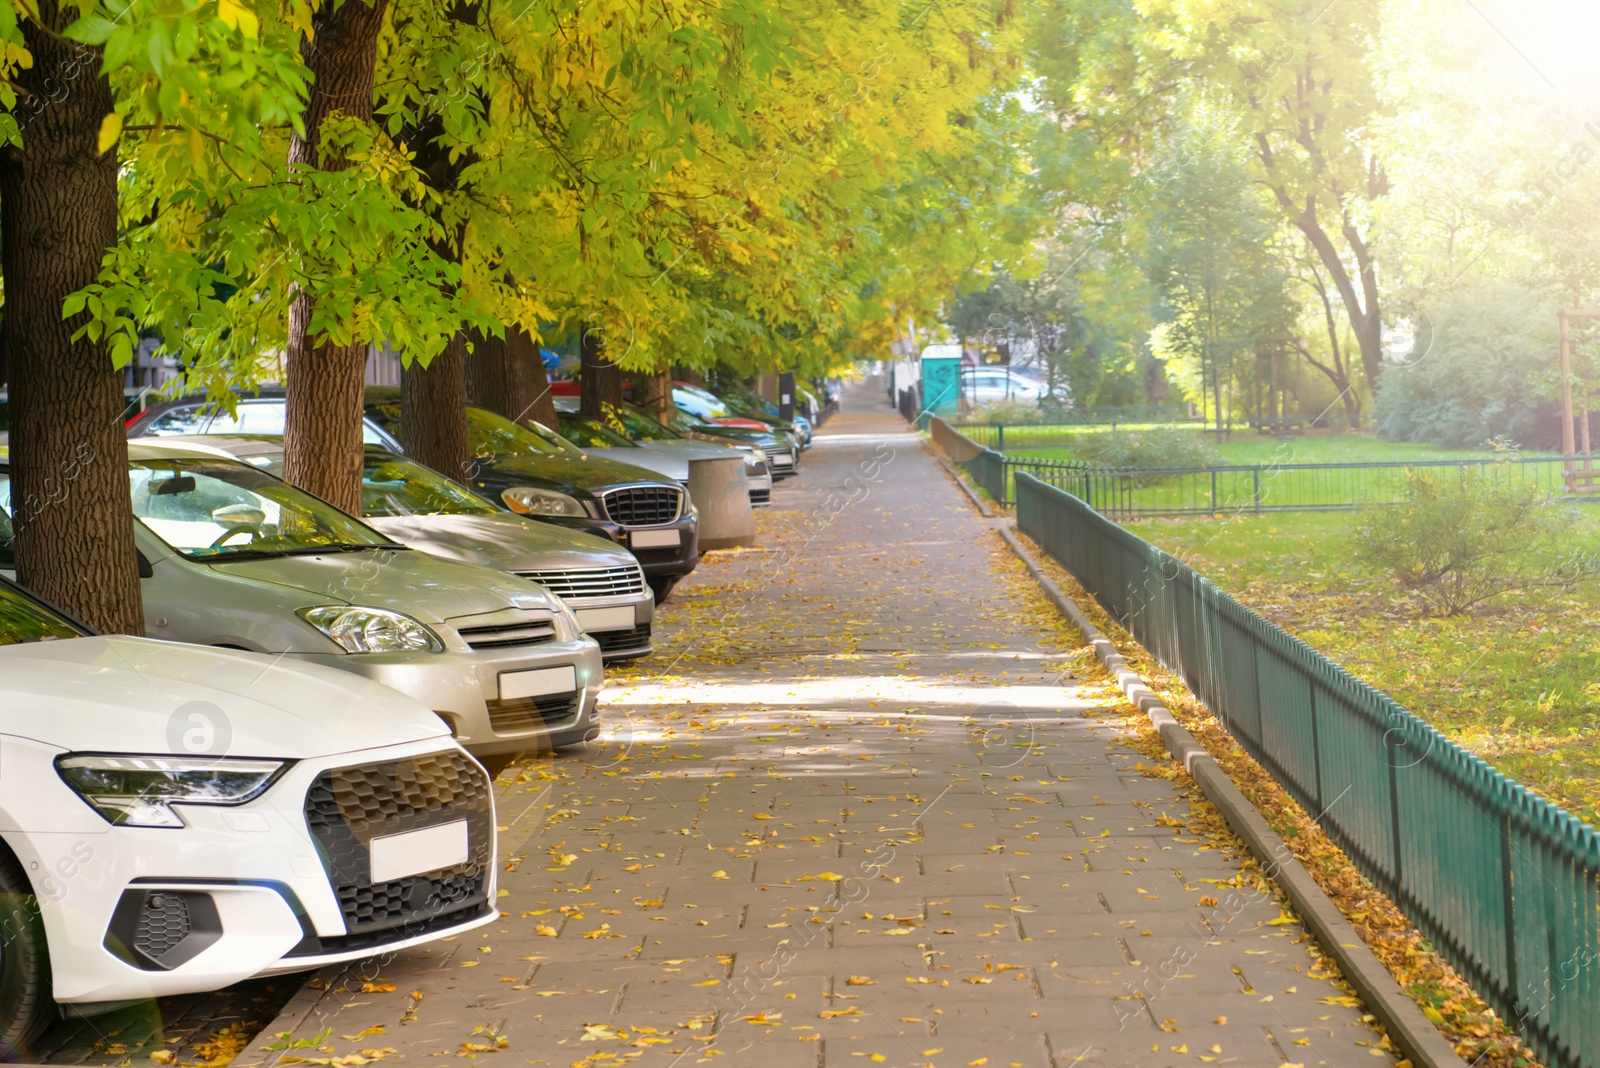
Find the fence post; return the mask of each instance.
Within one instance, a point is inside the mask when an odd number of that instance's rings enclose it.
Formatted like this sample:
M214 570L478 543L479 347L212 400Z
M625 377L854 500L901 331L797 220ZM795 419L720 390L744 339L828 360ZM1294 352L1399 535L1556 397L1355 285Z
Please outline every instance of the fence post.
M1000 451L1004 451L1005 444L1004 439L1004 425L1003 423L996 426L997 436L997 441L996 448Z
M1402 856L1401 816L1398 800L1398 770L1396 760L1399 741L1396 737L1397 731L1392 728L1385 731L1384 739L1387 756L1392 841L1393 845L1392 872L1392 886L1388 892L1402 908L1401 889L1403 875Z
M1086 470L1083 476L1083 498L1084 502L1092 507L1092 496L1091 477L1090 473Z
M1261 511L1261 469L1259 465L1253 468L1254 504L1254 510L1258 515Z
M1506 986L1511 1001L1518 1002L1522 1001L1518 984L1516 929L1514 895L1512 832L1510 806L1504 791L1498 789L1499 783L1495 783L1502 805L1500 833L1501 843L1502 885L1506 950L1505 970Z
M1216 515L1218 508L1218 475L1216 469L1211 469L1211 507L1210 511L1212 515Z

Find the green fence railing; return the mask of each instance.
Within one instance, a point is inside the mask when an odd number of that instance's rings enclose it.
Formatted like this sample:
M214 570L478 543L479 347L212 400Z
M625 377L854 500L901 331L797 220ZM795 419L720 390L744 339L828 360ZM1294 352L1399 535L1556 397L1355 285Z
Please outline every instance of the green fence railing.
M1356 864L1548 1063L1566 1068L1600 1067L1600 833L1464 751L1414 715L1244 606L1186 565L1125 530L1069 493L1022 472L1016 476L1018 528L1073 574L1110 614L1202 701L1245 749L1277 778Z

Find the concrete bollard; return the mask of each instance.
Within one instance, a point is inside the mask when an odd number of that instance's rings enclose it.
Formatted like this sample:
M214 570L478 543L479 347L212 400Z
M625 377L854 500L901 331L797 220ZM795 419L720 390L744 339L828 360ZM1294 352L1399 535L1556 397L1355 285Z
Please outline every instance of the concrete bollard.
M749 500L749 486L742 457L735 456L724 459L698 459L690 461L689 493L699 512L699 545L702 550L748 546L756 543L754 514Z

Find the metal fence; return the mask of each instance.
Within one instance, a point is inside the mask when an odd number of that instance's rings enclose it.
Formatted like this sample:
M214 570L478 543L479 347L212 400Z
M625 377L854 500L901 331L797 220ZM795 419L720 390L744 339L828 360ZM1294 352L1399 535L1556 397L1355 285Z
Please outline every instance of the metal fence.
M1073 472L1059 468L1060 461L1043 462L1007 455L1005 464L1072 492L1098 510L1119 520L1158 516L1353 510L1368 504L1401 503L1405 498L1408 475L1418 470L1457 480L1488 480L1504 486L1561 495L1566 493L1565 462L1559 457L1309 464L1279 464L1152 470L1115 470L1082 466Z
M1600 1060L1600 834L1461 749L1388 697L1359 681L1300 641L1235 601L1194 570L1120 527L1078 498L1025 473L1016 476L1018 527L1072 574L1122 626L1197 695L1227 729L1315 818L1332 839L1548 1063L1566 1068L1597 1068Z

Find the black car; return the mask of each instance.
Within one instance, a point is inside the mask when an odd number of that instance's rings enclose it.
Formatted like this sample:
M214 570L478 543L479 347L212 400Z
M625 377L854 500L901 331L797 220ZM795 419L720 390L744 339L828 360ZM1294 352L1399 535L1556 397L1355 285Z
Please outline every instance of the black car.
M659 602L698 562L698 523L685 486L630 464L588 456L551 432L522 426L482 408L467 408L471 469L463 480L501 506L536 519L603 536L626 547L637 558ZM234 417L199 395L153 405L128 424L128 437L207 433L282 435L286 405L283 390L268 390L240 397ZM363 440L401 453L401 397L397 387L367 388Z

